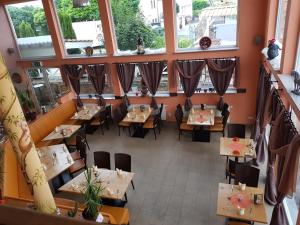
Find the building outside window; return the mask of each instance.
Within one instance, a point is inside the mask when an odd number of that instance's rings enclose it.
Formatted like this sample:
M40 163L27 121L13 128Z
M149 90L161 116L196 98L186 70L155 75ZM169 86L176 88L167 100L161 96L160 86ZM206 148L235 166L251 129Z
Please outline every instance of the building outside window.
M285 27L286 14L287 10L288 0L278 0L278 9L277 14L276 31L276 38L281 44L283 43L283 39Z
M54 57L55 55L54 49L52 43L52 39L49 33L47 22L45 16L45 14L41 0L31 1L20 3L6 5L6 9L9 17L11 21L12 27L14 31L17 45L19 49L21 58L35 58L50 57Z
M197 88L195 92L198 93L202 92L206 93L215 92L214 87L211 81L207 65L206 65L202 71ZM177 77L177 89L178 93L182 93L183 91L183 87L178 74ZM235 89L234 85L235 77L235 71L234 69L228 90L233 89Z
M32 68L27 70L27 73L31 81L33 89L33 93L34 93L38 101L39 105L39 107L45 106L47 110L48 110L54 107L57 102L58 99L65 94L70 90L68 86L63 82L61 74L59 68Z
M224 1L218 0L204 0L200 1L184 0L176 0L175 14L176 16L176 25L177 49L199 49L199 41L202 37L207 36L213 41L210 48L231 47L235 47L237 44L237 18L238 0L228 0Z
M97 94L93 85L88 76L88 74L84 74L80 80L80 95L83 97L89 98L96 97L96 93ZM113 95L113 90L110 76L107 73L106 75L105 82L105 86L103 92L103 94L108 95Z
M111 0L111 9L113 18L115 33L118 49L117 54L121 54L128 55L137 53L137 44L138 34L142 37L144 44L146 54L149 53L165 52L165 34L163 14L162 0L151 0L153 1L145 0L136 1L120 0Z
M84 6L80 7L74 7L72 0L54 0L56 11L58 18L60 26L66 52L67 55L84 56L86 55L85 50L88 46L93 48L93 55L106 55L105 43L99 11L98 2L97 0L90 0L88 4Z
M142 80L142 78L138 65L136 65L135 70L135 74L131 89L128 94L140 96L141 95L141 91L143 87ZM163 70L163 71L160 83L157 91L156 94L165 94L169 92L168 86L169 88L168 81L168 70L167 65L166 65ZM148 90L147 94L150 94Z

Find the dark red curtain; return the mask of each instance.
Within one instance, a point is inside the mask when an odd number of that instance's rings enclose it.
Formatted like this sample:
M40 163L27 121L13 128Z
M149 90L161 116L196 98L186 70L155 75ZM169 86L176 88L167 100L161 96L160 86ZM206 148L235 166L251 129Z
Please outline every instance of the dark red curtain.
M103 64L97 64L93 65L90 65L86 66L86 68L89 78L91 81L98 95L98 104L101 106L105 106L106 104L105 100L102 95L105 87L105 84L107 72L107 65Z
M83 105L79 95L80 95L80 79L84 73L85 71L83 67L78 65L63 65L62 67L62 71L68 78L77 96L77 105L78 107L82 107Z
M233 73L234 69L235 71L235 75L237 80L238 79L239 73L239 59L237 56L235 60L231 59L223 58L225 59L207 59L207 62L209 74L214 87L216 91L220 96L220 99L217 105L217 107L220 111L223 107L224 103L223 97L230 83Z
M176 61L174 62L175 68L179 74L180 80L183 87L184 92L187 98L186 97L185 106L185 110L188 111L192 108L192 103L190 99L190 98L194 93L198 85L200 77L202 73L202 71L205 65L205 61L203 60L189 60L187 61Z
M140 63L139 66L140 72L145 83L149 91L152 95L151 107L155 108L156 110L158 107L156 101L154 97L156 93L159 86L163 70L165 66L165 63L161 61L157 62Z
M263 65L261 65L259 75L258 83L257 87L256 106L256 120L254 128L252 132L251 138L255 140L257 142L256 149L256 159L253 160L253 163L257 166L261 164L265 161L265 153L264 149L265 143L265 126L263 125L264 119L265 103L270 93L271 86L270 81L270 74L268 74Z
M130 90L133 82L135 70L135 64L125 63L121 63L116 65L117 69L118 77L124 93L123 101L126 106L130 105L129 100L127 96L127 94Z

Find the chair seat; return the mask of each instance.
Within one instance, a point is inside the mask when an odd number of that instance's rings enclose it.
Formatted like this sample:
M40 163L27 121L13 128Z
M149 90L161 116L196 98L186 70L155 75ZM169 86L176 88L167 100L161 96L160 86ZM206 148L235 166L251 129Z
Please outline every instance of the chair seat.
M154 118L151 114L147 120L148 121L149 120L150 121L154 121Z
M184 130L191 131L193 130L193 126L186 124L188 123L182 122L180 125L180 130Z
M131 123L129 122L120 121L118 124L118 126L125 127L130 127Z
M99 126L103 124L104 124L105 121L104 120L100 121L99 118L96 118L92 120L90 124L92 126Z
M223 130L223 124L216 124L212 126L210 126L209 130L213 132L222 132Z
M75 160L73 165L69 167L69 172L72 174L82 169L85 169L85 163L83 159L77 159L79 160Z
M157 125L152 123L154 122L150 120L148 120L144 123L143 128L146 129L152 129L156 127Z
M115 221L111 221L108 223L113 224L128 224L129 222L129 210L126 208L114 207L112 206L102 205L100 211L100 212L104 214L108 214L112 216Z
M214 117L214 123L217 124L222 124L223 120L223 118L221 117Z
M185 123L189 120L187 119L189 118L186 117L182 118L182 122L186 122Z

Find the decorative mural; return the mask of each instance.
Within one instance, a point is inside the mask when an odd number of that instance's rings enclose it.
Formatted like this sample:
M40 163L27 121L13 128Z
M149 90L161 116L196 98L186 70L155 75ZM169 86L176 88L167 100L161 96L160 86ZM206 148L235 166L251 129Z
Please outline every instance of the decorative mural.
M50 189L39 158L34 144L30 135L29 128L27 124L13 85L2 56L0 54L0 117L18 160L25 178L30 188L34 198L34 202L37 209L38 210L45 213L56 213L56 206Z

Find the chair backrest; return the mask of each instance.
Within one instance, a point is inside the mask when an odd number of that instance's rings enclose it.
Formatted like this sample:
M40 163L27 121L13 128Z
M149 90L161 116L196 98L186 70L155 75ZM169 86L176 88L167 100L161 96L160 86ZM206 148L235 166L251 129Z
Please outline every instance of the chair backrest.
M226 103L224 103L222 110L221 115L224 116L226 111L228 111L229 107L230 106Z
M112 106L110 105L112 104L108 105L105 107L106 115L107 118L111 118Z
M94 163L98 168L102 168L111 169L110 157L110 153L105 151L96 151L98 152L94 152Z
M236 137L241 138L245 138L245 131L246 129L244 124L234 124L230 123L228 124L227 125L227 132L228 132L227 136L231 138Z
M123 116L122 116L120 108L118 107L119 108L115 108L113 111L113 119L116 124L118 124L123 118Z
M223 128L224 130L227 124L228 119L230 114L231 113L227 110L224 114L222 122L223 126Z
M115 164L115 169L120 169L124 171L131 172L131 156L129 154L121 153L116 153L114 154Z
M159 117L161 120L161 117L164 105L162 102L159 110Z
M126 116L127 112L128 112L127 107L124 103L121 103L119 106L120 111L123 118Z
M183 115L182 108L181 110L177 107L176 111L175 112L175 116L178 127L180 127L181 122L182 124Z
M245 186L253 187L257 187L258 185L260 170L261 169L256 168L244 163L240 163L242 164L236 164L235 169L235 184L241 183L245 183L247 185Z
M74 161L80 159L81 159L80 152L79 151L75 151L69 154L71 155L71 156Z

